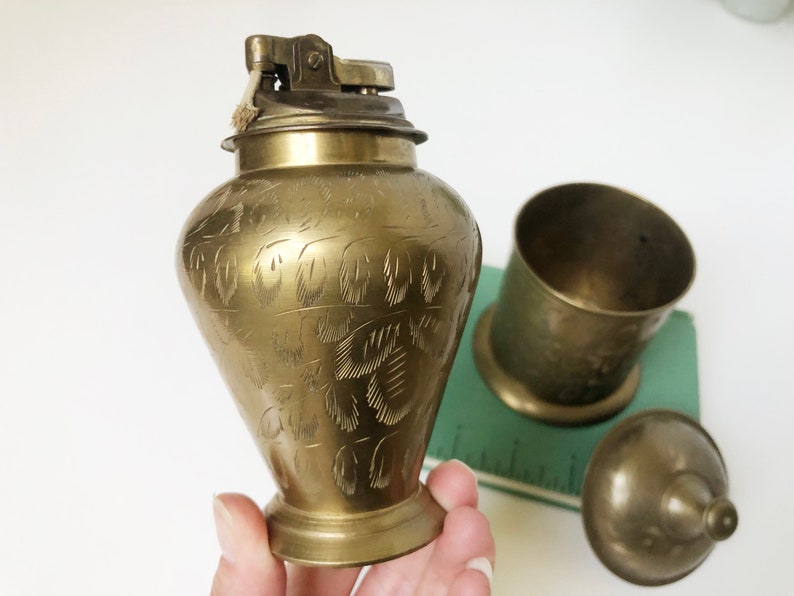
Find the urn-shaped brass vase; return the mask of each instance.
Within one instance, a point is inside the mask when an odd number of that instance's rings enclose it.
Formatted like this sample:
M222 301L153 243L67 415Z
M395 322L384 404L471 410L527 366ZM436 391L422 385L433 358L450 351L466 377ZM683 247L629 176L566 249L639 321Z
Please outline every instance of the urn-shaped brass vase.
M236 115L237 133L222 144L236 155L237 175L209 194L188 218L177 249L179 277L190 307L242 415L280 490L266 507L271 548L278 557L307 565L350 566L385 560L419 548L440 533L444 512L418 480L424 454L476 285L481 255L479 231L466 205L449 186L415 166L415 145L427 139L405 119L400 102L379 93L393 88L391 68L386 63L340 60L320 37L309 35L289 39L258 35L245 40L250 86Z

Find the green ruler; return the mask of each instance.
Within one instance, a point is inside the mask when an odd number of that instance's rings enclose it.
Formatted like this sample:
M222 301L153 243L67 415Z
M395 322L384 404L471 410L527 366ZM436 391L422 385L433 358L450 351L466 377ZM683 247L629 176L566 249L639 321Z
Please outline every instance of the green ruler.
M464 461L477 472L480 483L521 496L535 499L574 510L579 509L584 471L596 444L610 427L632 413L649 408L670 408L699 419L699 409L695 330L690 314L675 310L644 352L641 359L642 381L637 394L627 409L612 419L595 425L573 428L551 426L520 415L503 404L488 388L480 377L472 355L472 338L475 325L484 309L496 299L502 276L501 270L484 265L469 318L449 380L427 452L426 465L431 467L440 461L455 458Z

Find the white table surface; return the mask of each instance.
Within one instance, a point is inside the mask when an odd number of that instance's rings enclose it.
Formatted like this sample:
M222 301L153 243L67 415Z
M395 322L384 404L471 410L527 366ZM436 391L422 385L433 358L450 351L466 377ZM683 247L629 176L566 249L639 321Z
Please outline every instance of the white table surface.
M671 214L689 234L699 261L695 285L679 306L694 313L698 332L702 420L725 454L740 527L693 575L653 594L790 594L794 484L791 468L794 410L790 378L794 367L794 15L772 25L754 25L726 13L717 0L540 0L472 2L256 1L121 0L5 1L0 6L0 280L0 595L207 594L217 555L210 501L215 491L243 491L264 503L275 490L189 316L173 272L176 237L187 214L209 190L233 174L233 158L217 148L246 81L242 39L253 32L289 36L313 32L330 41L340 57L390 60L408 117L432 137L418 152L420 165L449 182L467 201L481 224L485 263L503 267L511 249L510 228L514 214L527 196L556 183L585 180L611 183L641 193ZM638 594L646 592L611 575L591 554L576 514L482 489L482 508L491 520L499 548L494 594Z

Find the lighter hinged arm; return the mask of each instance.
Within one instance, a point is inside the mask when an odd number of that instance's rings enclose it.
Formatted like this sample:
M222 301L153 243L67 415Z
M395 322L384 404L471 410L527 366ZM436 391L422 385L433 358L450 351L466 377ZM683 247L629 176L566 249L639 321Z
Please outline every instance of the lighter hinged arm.
M334 56L331 45L316 35L311 34L290 38L265 35L254 35L246 38L246 66L250 72L256 70L279 81L281 90L339 91L373 94L394 89L394 79L391 65L384 62L357 60L345 60Z

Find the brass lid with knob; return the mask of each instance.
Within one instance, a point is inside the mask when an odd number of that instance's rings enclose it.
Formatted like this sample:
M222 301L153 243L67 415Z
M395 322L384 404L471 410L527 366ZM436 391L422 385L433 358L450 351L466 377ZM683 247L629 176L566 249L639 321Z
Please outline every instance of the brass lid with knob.
M582 517L588 540L599 559L614 573L632 583L651 586L671 583L689 574L705 560L717 542L731 536L737 527L738 517L736 509L727 497L728 487L726 468L717 446L708 434L697 422L677 412L659 409L642 411L615 425L598 444L587 467L582 492Z

